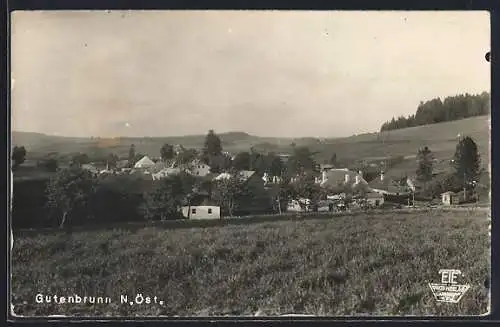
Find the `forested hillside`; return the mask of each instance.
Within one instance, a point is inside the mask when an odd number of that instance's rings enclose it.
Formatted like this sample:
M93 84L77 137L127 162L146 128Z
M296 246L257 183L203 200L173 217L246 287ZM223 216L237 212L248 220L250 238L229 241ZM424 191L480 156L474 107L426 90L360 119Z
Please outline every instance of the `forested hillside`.
M381 131L385 131L424 125L457 120L470 117L485 115L490 113L490 93L485 92L476 95L464 94L447 97L443 100L437 98L424 102L420 102L418 107L416 113L408 116L393 117L390 121L385 122L381 127Z

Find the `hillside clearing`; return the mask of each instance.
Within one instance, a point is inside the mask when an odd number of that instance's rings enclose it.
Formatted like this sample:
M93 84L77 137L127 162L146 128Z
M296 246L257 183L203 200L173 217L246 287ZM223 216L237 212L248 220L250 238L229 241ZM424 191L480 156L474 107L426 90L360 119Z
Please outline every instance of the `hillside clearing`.
M375 315L478 315L488 312L488 292L484 285L490 268L488 225L485 212L448 212L435 211L424 215L420 213L364 215L313 220L271 222L248 225L170 230L147 228L134 232L119 229L68 234L59 231L49 235L17 236L14 242L12 265L12 285L14 312L20 315L39 315L58 314L87 316L228 315L254 315L258 310L264 315L290 314L339 315L370 314ZM439 269L461 269L464 275L462 282L470 284L471 288L458 304L437 303L426 283L440 281ZM73 295L111 297L112 304L81 305L75 304L36 304L36 293L64 296ZM140 305L120 304L120 294L134 297L137 293L161 299L165 304L146 304Z

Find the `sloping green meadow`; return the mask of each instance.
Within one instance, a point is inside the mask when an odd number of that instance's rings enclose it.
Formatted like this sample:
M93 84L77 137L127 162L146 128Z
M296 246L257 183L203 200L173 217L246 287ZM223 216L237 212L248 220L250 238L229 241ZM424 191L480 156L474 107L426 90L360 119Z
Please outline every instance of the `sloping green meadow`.
M236 315L274 315L294 313L321 315L475 315L488 313L489 299L485 283L490 271L490 245L486 213L481 211L447 212L438 210L425 213L387 213L294 221L283 221L218 227L175 229L149 227L134 231L121 230L93 231L15 237L12 261L12 287L14 311L17 315L140 316L177 315L181 316ZM439 269L460 269L463 274L458 282L472 286L458 304L436 302L428 285L429 282L440 282ZM110 303L37 303L36 294L64 296L91 296L109 298ZM151 303L145 303L149 295ZM120 303L126 297L127 303Z

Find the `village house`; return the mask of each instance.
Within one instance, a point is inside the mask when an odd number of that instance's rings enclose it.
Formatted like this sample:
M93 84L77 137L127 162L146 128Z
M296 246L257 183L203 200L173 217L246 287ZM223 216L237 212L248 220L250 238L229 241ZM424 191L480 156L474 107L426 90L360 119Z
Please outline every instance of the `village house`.
M222 151L222 154L228 157L232 158L236 155L234 155L228 151Z
M390 178L385 176L386 175L382 172L379 177L370 182L369 185L370 189L374 192L382 194L399 196L406 195L410 193L410 185L401 185L397 182ZM408 183L409 180L405 181Z
M374 192L370 192L365 195L366 203L368 205L372 207L378 207L384 204L384 197L382 194Z
M213 202L207 199L203 199L201 202L193 204L189 206L182 206L182 213L184 218L191 219L221 219L221 213L220 206Z
M145 156L135 163L134 168L135 169L147 169L152 167L156 164L147 156Z
M288 202L287 207L287 211L292 212L301 212L310 211L311 209L311 203L310 199L301 198L299 199L292 199Z
M180 174L181 170L180 168L176 167L166 167L155 173L152 173L151 175L153 180L158 180L172 176L174 176Z
M310 199L304 198L297 199L292 199L288 202L287 207L287 211L292 212L306 212L315 210L319 212L323 212L334 211L339 205L343 205L343 203L338 202L330 200L319 200L314 206Z
M91 173L96 175L99 174L99 169L93 165L91 164L82 164L81 167L83 169L91 172Z
M344 193L339 193L341 194L328 195L326 196L328 200L337 201L342 201L346 199L346 194Z
M333 201L324 200L320 200L317 204L317 211L320 212L329 212L334 211L334 207L335 205Z
M155 173L157 173L166 168L173 168L177 166L177 163L175 159L169 159L167 160L161 160L157 161L154 165L148 168L148 172L149 171L154 174Z
M441 194L441 202L445 205L456 205L471 202L477 201L477 193L472 190L467 190L466 192L462 191L456 192L448 191Z
M255 171L243 170L239 172L239 177L243 179L243 181L247 181L253 178L258 176L255 173ZM222 172L224 173L221 173L214 178L214 181L221 181L227 179L229 179L233 177L233 175L227 172Z
M353 193L365 191L368 191L369 189L368 183L365 181L361 172L356 172L345 168L343 169L335 169L323 170L321 173L321 177L316 181L322 188L326 188L332 193L337 193L348 192Z
M124 168L128 168L127 167L129 163L128 160L120 160L116 162L116 169L120 170Z
M290 154L285 153L281 153L276 155L285 163L288 161L291 156Z
M180 169L176 167L176 160L174 159L171 159L167 160L161 160L157 162L152 166L146 169L151 175L153 180L157 180L170 176L180 173Z
M273 176L265 172L263 175L262 179L263 179L265 185L270 184L276 184L281 182L281 177L279 176Z
M201 160L197 159L195 160L189 164L189 173L193 175L194 176L198 176L202 177L206 176L210 174L211 168L210 166L204 163Z
M255 188L259 189L264 190L264 181L255 171L243 170L239 172L239 178L248 186L252 186L255 190ZM213 177L213 181L222 181L229 178L233 177L233 175L229 173L225 172Z
M183 146L179 144L175 144L174 146L173 144L173 151L176 156L177 156L184 150Z
M442 203L445 205L457 205L460 203L460 199L459 194L457 194L451 191L448 191L443 193L442 192L441 197Z
M395 181L390 178L386 177L384 173L382 172L379 177L375 179L369 183L370 190L377 193L382 194L385 202L397 203L401 204L410 205L414 202L414 198L415 190L417 189L415 183L411 179L407 178L403 185L401 182Z
M197 159L186 165L179 165L177 161L172 159L170 160L158 162L153 166L146 170L152 173L153 180L157 180L171 176L179 174L183 171L191 175L199 177L207 177L210 173L210 166L204 163Z

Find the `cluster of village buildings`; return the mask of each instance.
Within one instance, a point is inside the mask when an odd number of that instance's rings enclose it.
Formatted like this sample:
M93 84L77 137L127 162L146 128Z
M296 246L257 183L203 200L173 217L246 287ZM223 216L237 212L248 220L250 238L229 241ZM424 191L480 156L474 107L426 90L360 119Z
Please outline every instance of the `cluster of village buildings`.
M329 211L346 210L348 206L362 206L377 207L381 206L392 197L400 199L405 198L410 205L411 198L415 191L415 184L411 179L407 179L405 186L388 178L382 173L375 179L369 182L364 179L362 171L353 171L346 168L340 169L326 164L320 166L320 173L315 179L316 184L329 191L326 199L315 204L315 211ZM153 160L147 156L143 156L132 168L127 167L127 160L118 162L116 168L99 170L91 164L82 165L82 168L87 169L96 174L140 174L148 179L157 180L178 174L183 170L195 176L202 177L212 181L218 181L232 176L227 172L217 174L211 173L210 166L197 159L185 165L179 165L175 159L169 160ZM190 219L220 219L221 211L220 207L206 199L198 203L182 208L183 215ZM266 173L261 177L253 171L241 171L240 175L246 181L253 180L267 187L280 182L280 176L271 176ZM303 198L290 200L285 211L299 212L312 210L312 204L310 199ZM297 180L298 176L291 179L292 184ZM352 194L357 194L353 198Z

